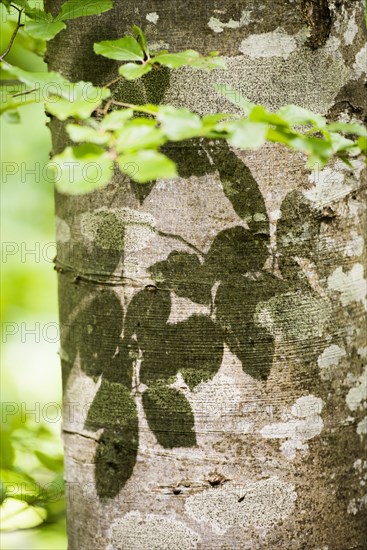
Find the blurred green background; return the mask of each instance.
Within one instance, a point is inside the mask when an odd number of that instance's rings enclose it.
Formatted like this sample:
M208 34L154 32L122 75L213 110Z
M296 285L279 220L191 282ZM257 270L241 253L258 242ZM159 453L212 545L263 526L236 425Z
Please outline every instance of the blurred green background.
M62 550L67 548L65 522L65 503L63 493L63 469L62 446L60 435L61 375L58 356L57 303L56 276L51 259L55 256L52 183L43 177L43 168L48 160L51 142L42 105L30 106L21 108L21 120L17 125L1 118L1 236L2 246L1 269L1 324L2 340L1 363L1 483L0 487L1 505L1 550ZM20 32L6 61L28 70L47 71L41 58L29 50L42 49L43 45L25 37ZM5 51L14 27L15 15L10 18L1 5L1 28L0 52Z

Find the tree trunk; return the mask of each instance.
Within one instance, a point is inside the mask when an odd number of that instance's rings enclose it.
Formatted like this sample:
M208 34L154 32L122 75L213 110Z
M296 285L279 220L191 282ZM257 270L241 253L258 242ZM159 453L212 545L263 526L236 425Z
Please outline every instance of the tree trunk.
M365 526L367 461L362 445L367 429L363 408L366 398L366 372L362 364L367 354L364 339L365 283L363 276L364 185L360 183L363 165L354 160L352 170L339 163L308 173L303 156L279 146L267 146L255 152L234 151L224 143L194 142L169 147L166 152L178 163L180 179L138 186L119 174L105 190L79 197L56 194L59 289L64 395L64 437L70 550L111 549L320 549L339 550L367 548ZM93 42L123 36L137 23L146 31L150 42L173 51L194 48L205 54L218 49L227 61L228 69L209 73L184 68L173 73L155 70L138 83L119 85L113 92L125 101L170 103L204 113L235 109L212 89L219 82L272 109L290 102L344 120L363 117L364 78L363 2L258 1L117 1L110 13L73 21L48 47L49 66L72 80L90 80L100 86L115 77L117 63L94 55ZM68 144L62 123L52 120L54 153ZM51 10L58 9L61 3L48 1Z

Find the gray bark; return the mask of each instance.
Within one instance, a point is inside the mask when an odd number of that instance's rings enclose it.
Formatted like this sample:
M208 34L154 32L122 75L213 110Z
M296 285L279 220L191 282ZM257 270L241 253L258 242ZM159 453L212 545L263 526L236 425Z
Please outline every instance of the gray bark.
M256 152L233 151L223 143L194 142L169 148L166 152L179 163L180 179L139 186L118 174L105 190L81 197L56 196L60 313L64 394L64 436L70 549L306 549L341 550L366 548L366 415L366 375L364 247L365 201L362 162L353 161L353 171L335 161L323 170L306 171L304 157L279 146L267 146ZM113 89L116 96L135 103L153 101L188 107L202 114L234 108L214 92L212 83L224 83L272 109L291 102L343 120L362 119L366 51L362 2L256 1L154 2L116 2L114 10L101 16L75 20L48 47L49 66L73 80L90 80L99 86L113 79L117 64L93 54L93 42L123 36L135 22L145 30L151 43L166 44L172 52L194 47L204 54L218 49L227 59L228 70L205 74L185 68L171 74L161 69L137 84L125 84ZM68 144L62 123L50 122L55 153ZM49 2L51 9L57 9L61 2Z

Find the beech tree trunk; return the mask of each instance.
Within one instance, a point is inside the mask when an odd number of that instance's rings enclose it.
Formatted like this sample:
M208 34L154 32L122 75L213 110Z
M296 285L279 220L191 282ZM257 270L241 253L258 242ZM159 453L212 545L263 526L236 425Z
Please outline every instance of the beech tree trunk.
M304 157L274 144L253 152L234 151L224 143L194 141L169 147L166 152L178 163L180 177L173 181L157 181L147 185L134 184L119 173L105 190L79 197L56 194L59 289L64 395L64 440L70 550L211 549L366 549L366 460L363 442L366 437L366 381L364 243L365 204L362 162L353 160L353 170L336 161L322 170L307 171ZM93 42L124 36L135 23L145 30L152 48L197 49L203 54L219 49L229 68L207 73L186 68L171 72L159 68L136 83L121 83L112 89L117 98L136 103L159 102L190 108L201 114L235 110L232 104L214 91L213 83L223 84L272 109L291 102L340 120L362 120L366 52L362 1L318 2L308 0L146 1L124 2L117 0L113 10L100 16L76 19L48 46L48 66L72 80L89 80L100 86L114 78L118 64L93 54ZM62 123L51 120L54 153L62 150L68 142ZM57 10L62 2L48 0L49 9Z

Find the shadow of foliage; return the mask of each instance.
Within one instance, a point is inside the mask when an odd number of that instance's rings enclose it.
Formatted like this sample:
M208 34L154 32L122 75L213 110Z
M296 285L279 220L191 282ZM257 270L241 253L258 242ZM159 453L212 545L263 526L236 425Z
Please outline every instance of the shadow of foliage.
M150 273L156 285L138 291L131 300L125 313L116 293L110 288L95 289L92 293L82 286L77 300L84 305L65 339L71 367L78 354L81 369L96 381L101 376L101 384L89 409L85 425L89 431L103 430L98 442L95 458L96 490L101 499L111 498L118 494L132 474L138 451L138 420L136 396L140 394L146 419L159 444L165 448L190 447L196 444L194 415L185 393L174 384L179 374L189 390L193 391L200 383L212 380L222 364L224 343L239 360L245 373L258 380L266 381L270 374L274 353L274 334L256 321L257 306L279 295L300 290L311 292L298 260L299 256L315 260L320 226L311 205L300 192L288 193L281 207L282 215L277 228L277 239L281 279L263 267L269 259L269 219L259 187L250 171L226 144L210 144L192 139L188 145L167 147L166 154L174 160L182 177L201 176L215 172L219 174L225 195L244 224L224 229L217 234L206 255L172 250L167 259L150 266ZM112 273L120 261L123 248L120 243L115 251L106 251L101 244L118 222L112 214L104 217L99 228L94 250L87 253L97 254ZM204 307L208 310L176 323L170 320L173 294ZM117 227L119 238L124 239L124 227ZM74 334L74 342L67 341Z

